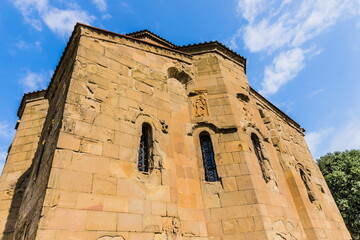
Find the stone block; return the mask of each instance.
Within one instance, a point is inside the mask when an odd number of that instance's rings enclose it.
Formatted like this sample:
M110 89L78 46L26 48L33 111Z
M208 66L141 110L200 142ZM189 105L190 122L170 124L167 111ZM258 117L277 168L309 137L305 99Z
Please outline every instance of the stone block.
M143 227L145 232L161 232L162 228L162 220L161 216L145 215L143 217Z
M160 202L152 202L152 214L157 215L166 216L166 203Z
M131 198L145 198L145 194L146 190L145 189L141 184L134 180L122 179L118 179L117 186L117 195Z
M92 192L96 194L111 195L115 196L116 195L117 187L117 179L114 177L112 177L104 175L100 175L94 174L93 180L92 191Z
M97 195L90 193L79 193L77 197L76 206L77 209L90 210L96 211L100 211L104 210L104 199L105 197L101 195Z
M236 182L239 190L248 190L253 189L253 185L254 187L252 180L252 176L248 175L243 175L245 176L237 176L236 178Z
M82 171L92 173L104 174L108 174L110 170L110 165L109 163L110 159L108 158L94 155L82 153L73 152L71 164L71 165L67 167L73 170Z
M58 141L57 147L60 148L68 149L76 151L79 151L80 149L80 139L76 138L74 135L61 132L59 136Z
M103 143L103 150L102 155L106 157L115 158L117 159L119 156L119 150L120 146L110 143Z
M80 150L80 152L83 152L100 156L101 154L102 156L103 148L102 144L96 141L88 141L84 139L81 139Z
M244 147L242 142L240 141L231 141L233 142L229 142L225 143L225 148L227 152L234 152L244 150Z
M158 186L148 189L146 193L147 199L154 201L170 202L170 187L168 186Z
M200 231L199 227L198 222L188 221L181 221L181 226L182 234L185 236L198 236L200 235Z
M90 173L85 172L68 170L58 169L53 168L50 174L50 176L48 186L50 188L56 188L64 190L80 192L89 192L91 191L92 183L92 174Z
M106 211L119 212L123 212L125 213L129 211L129 201L127 198L123 197L115 196L117 197L106 196L104 199L104 210Z
M138 214L122 213L118 213L117 226L117 231L127 231L132 232L136 231L139 232L143 230L143 219L142 215Z
M128 205L129 213L138 213L140 214L145 212L146 208L146 203L144 199L140 198L129 198L128 201ZM150 211L152 210L148 209L150 213ZM151 204L150 207L151 209Z
M227 178L222 178L221 181L225 192L235 191L239 190L238 189L236 181L236 178L234 177L225 177Z
M236 226L235 221L234 219L231 219L227 220L222 220L222 225L223 231L225 235L234 234L236 231Z
M223 230L221 221L216 221L212 222L207 222L207 229L209 236L222 236L223 234Z
M221 206L224 207L232 206L245 205L247 202L246 197L243 192L227 192L220 194L220 196Z
M87 217L86 225L86 229L92 231L94 230L99 231L116 231L117 229L117 213L100 211L89 211Z
M111 174L119 178L134 179L137 174L137 164L133 162L129 162L123 161L122 160L110 159L110 174Z
M39 224L42 229L62 230L79 231L84 231L85 229L86 223L88 216L86 211L74 209L70 209L55 207L56 208L51 208L46 211L43 211L43 219L42 217ZM67 217L71 215L71 218ZM63 220L66 219L66 221Z
M128 239L131 240L155 240L155 234L153 233L148 233L134 232L130 232L129 235Z
M218 194L203 194L203 198L204 204L206 208L218 208L222 205L220 203L220 198Z

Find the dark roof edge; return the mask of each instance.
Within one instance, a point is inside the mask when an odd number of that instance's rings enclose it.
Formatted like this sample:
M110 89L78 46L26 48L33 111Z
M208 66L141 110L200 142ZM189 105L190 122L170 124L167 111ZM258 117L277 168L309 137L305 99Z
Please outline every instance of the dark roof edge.
M292 123L292 125L298 129L298 131L302 133L305 132L305 129L301 127L298 123L291 118L281 110L269 101L259 93L256 91L251 87L250 88L250 92L257 96L259 99L263 101L267 104L277 113L282 117L291 123Z
M124 35L136 38L140 36L148 36L154 40L160 43L165 45L170 48L176 48L180 47L176 45L167 40L152 32L146 29L142 30L126 34Z
M189 53L193 53L201 49L208 48L207 50L213 49L217 49L237 62L244 66L244 70L246 74L246 58L237 53L218 41L209 41L211 42L207 42L195 44L186 45L178 47L178 49Z
M17 115L19 118L20 119L22 115L25 108L26 103L29 102L45 98L45 95L47 90L43 89L43 90L36 91L27 93L23 95L20 105L17 112Z
M52 76L49 84L47 90L45 98L49 97L46 95L51 94L48 92L52 89L55 76L56 76L63 61L65 57L65 55L69 48L71 44L75 37L75 34L79 27L79 26L83 25L80 23L76 23L67 43L65 47L65 48L62 53L59 61L56 67Z
M133 37L117 33L106 30L88 25L81 23L77 23L75 26L75 28L79 26L82 26L98 32L104 33L115 36L120 37L122 37L131 40L140 42L146 44L156 47L161 48L178 53L186 56L190 58L192 57L192 55L188 53L184 52L180 50L164 46L158 45L160 44L156 44L149 42Z

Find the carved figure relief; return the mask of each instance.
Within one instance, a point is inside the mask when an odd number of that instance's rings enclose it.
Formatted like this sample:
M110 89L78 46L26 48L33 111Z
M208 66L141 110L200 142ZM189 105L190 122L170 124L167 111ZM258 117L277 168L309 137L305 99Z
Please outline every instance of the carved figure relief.
M303 169L300 168L299 171L301 178L304 184L307 191L308 197L311 203L313 203L320 211L322 208L317 197L316 198L316 193L314 189L309 176L305 173Z
M263 178L267 184L269 184L274 191L278 191L278 186L276 180L276 176L274 171L272 168L269 157L267 155L265 149L263 145L260 141L256 134L252 133L251 136L252 141L256 157L257 157L261 170Z
M192 109L192 116L197 118L200 117L204 117L209 115L208 113L208 109L206 100L204 95L202 93L201 95L197 95L192 97L191 99Z

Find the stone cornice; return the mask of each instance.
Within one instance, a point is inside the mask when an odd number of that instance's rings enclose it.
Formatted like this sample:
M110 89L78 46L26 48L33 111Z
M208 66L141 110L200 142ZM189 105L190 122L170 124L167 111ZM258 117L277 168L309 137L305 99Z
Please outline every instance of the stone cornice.
M305 129L301 127L298 123L291 118L281 110L273 104L260 94L252 88L250 86L250 94L251 94L257 99L262 102L271 110L276 113L279 117L287 122L288 122L289 125L294 127L298 131L301 133L305 133Z
M192 57L192 55L183 51L179 50L176 48L169 47L162 45L157 44L149 42L145 40L140 39L132 36L126 35L121 34L109 31L91 26L81 23L77 23L75 26L75 27L74 31L80 27L84 27L96 32L102 34L124 38L130 40L137 41L135 42L146 44L155 47L163 49L172 51L190 58Z
M175 48L173 49L180 47L163 38L157 35L150 31L145 29L146 30L143 30L131 33L126 34L126 36L128 36L141 39L141 38L146 37L147 37L160 44L170 48Z
M209 42L200 43L196 44L193 44L181 46L176 49L178 49L184 52L186 52L193 55L202 54L202 53L216 51L233 60L239 64L244 67L245 74L246 72L246 58L245 58L227 47L221 43L217 41L211 41Z
M37 91L31 92L24 94L17 112L17 115L20 119L22 115L25 108L26 103L33 101L39 100L40 99L44 99L47 90L41 90Z

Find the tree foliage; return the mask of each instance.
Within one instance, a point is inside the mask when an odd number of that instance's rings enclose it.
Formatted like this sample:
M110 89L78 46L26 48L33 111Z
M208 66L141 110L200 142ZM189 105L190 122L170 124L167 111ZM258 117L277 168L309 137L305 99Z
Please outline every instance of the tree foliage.
M348 228L353 238L357 240L360 239L360 150L349 150L342 152L329 153L323 156L318 159L318 164L321 171L324 176L327 183Z

